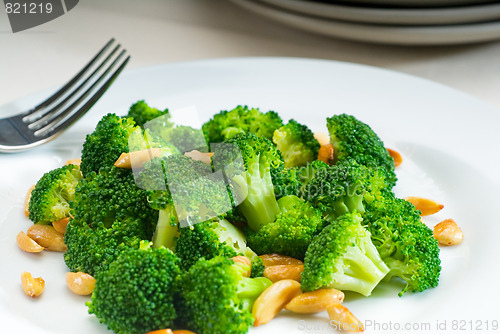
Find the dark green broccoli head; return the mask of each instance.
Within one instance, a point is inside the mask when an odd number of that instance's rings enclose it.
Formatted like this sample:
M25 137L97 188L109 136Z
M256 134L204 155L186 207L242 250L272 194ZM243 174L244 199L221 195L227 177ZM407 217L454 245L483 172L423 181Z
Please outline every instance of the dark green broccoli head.
M189 328L197 333L223 333L242 334L247 332L254 322L254 319L251 312L253 304L259 295L273 283L265 277L253 278L243 277L241 268L230 259L222 257L216 257L210 260L201 260L195 263L186 274L182 275L180 281L182 296L178 312L183 323Z
M66 217L70 216L70 206L69 202L73 200L76 186L82 178L79 167L75 165L66 165L44 174L37 183L31 194L29 205L29 219L36 223L48 224Z
M271 169L271 173L274 189L275 195L277 199L287 196L292 195L300 196L301 187L303 186L301 177L300 176L300 167L295 167L293 168Z
M389 154L382 141L374 131L366 124L360 121L351 115L341 114L327 119L327 125L330 136L330 140L334 148L334 161L337 162L347 159L354 159L360 164L372 168L381 167L387 170L390 177L388 181L392 188L396 181L394 161Z
M83 145L81 160L81 172L85 178L93 172L98 173L100 168L106 166L112 166L122 153L129 153L129 144L128 139L131 133L138 128L132 118L123 118L111 113L104 116L98 123L94 131L86 136L86 139Z
M213 159L214 165L216 170L224 170L230 186L231 194L237 203L241 203L238 207L238 211L243 215L252 229L257 230L262 226L274 220L279 210L274 191L271 170L282 170L284 164L280 154L269 139L250 133L245 134L239 134L227 141L223 146L216 150Z
M141 100L132 105L129 110L127 117L129 117L133 119L137 125L143 127L145 123L146 123L158 117L165 115L169 115L169 109L161 110L151 107L143 100Z
M108 270L97 275L95 288L90 301L88 303L89 313L93 314L115 332L121 334L141 334L158 329L171 328L177 316L174 303L178 291L175 283L180 271L178 266L179 260L170 250L162 248L158 249L145 248L147 249L131 249L124 252L109 266Z
M152 232L156 223L158 216L157 212L148 206L146 191L137 187L132 171L128 169L124 169L111 166L111 167L102 167L99 173L92 172L89 176L78 184L73 201L70 203L73 215L76 219L81 220L94 227L101 223L108 227L117 220L141 220L148 226L147 230Z
M358 292L366 296L370 295L372 291L389 270L381 258L370 238L370 233L361 225L362 219L360 213L355 212L342 215L321 231L312 241L305 255L304 268L302 275L301 286L303 291L310 291L322 288L333 288Z
M406 281L407 286L400 292L400 296L407 291L421 291L438 286L441 268L440 263L438 243L433 236L433 232L420 220L420 212L407 200L396 198L391 192L385 192L383 196L367 205L367 210L364 214L365 218L363 222L366 228L371 234L371 239L390 270L388 277L398 277Z
M151 134L153 140L163 145L170 144L174 146L182 153L188 152L193 150L197 150L201 152L207 152L208 150L207 144L202 130L193 128L193 127L182 125L167 127L161 125L148 123L146 125Z
M306 126L292 119L288 123L275 131L272 139L283 156L285 167L290 167L303 166L312 161L317 159L320 146L312 131Z
M90 227L87 223L81 220L71 219L68 225L64 238L67 249L64 255L64 259L66 264L70 270L75 272L79 271L94 275L104 270L125 250L138 248L141 240L151 238L151 234L146 231L151 227L144 226L144 222L136 220L115 221L110 227L106 227L102 223L98 223L94 228Z
M275 221L263 226L258 232L248 231L247 236L249 246L259 254L266 254L275 253L287 255L302 260L310 243L316 234L318 234L323 226L323 222L321 216L321 212L313 207L308 203L295 196L285 196L278 201L281 211L277 216Z
M202 129L207 139L208 143L215 143L222 142L233 137L237 134L244 133L253 133L264 137L270 140L272 139L274 131L284 125L278 114L273 111L269 111L265 113L256 108L249 108L246 106L237 106L236 108L229 111L224 110L217 114L210 120L203 125Z

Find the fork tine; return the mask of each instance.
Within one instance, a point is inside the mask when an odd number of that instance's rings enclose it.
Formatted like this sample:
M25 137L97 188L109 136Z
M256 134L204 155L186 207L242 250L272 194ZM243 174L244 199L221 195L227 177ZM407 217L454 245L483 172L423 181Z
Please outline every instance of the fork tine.
M83 82L70 93L60 102L54 107L46 111L44 115L40 118L28 125L28 128L34 131L38 130L51 121L60 114L59 111L79 92L88 84L93 77L95 77L104 66L112 57L119 49L121 46L119 43L111 52L97 67Z
M130 55L126 57L112 74L100 87L91 98L86 101L78 110L68 117L70 111L76 108L78 105L97 85L101 81L108 75L110 71L122 56L125 54L126 50L123 50L118 57L92 86L76 101L68 108L68 113L63 117L59 118L44 128L35 132L35 136L42 136L47 139L61 133L65 129L75 122L79 118L92 107L111 85L115 79L120 73L126 65L130 59Z
M90 68L94 65L116 40L112 37L106 44L82 69L68 82L61 88L51 96L47 99L24 114L23 116L26 117L34 115L36 113L52 103L66 93L70 87L72 87L81 77L87 73Z

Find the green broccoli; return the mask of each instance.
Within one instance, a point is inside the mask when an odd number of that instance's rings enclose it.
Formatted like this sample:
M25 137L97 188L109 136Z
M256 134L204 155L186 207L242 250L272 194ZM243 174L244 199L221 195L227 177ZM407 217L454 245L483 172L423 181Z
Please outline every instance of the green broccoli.
M382 258L390 270L386 278L398 277L406 281L407 285L398 295L402 296L406 291L423 291L438 285L441 268L440 263L438 243L433 236L433 232L421 221L420 212L409 202L403 199L396 198L394 194L387 192L367 205L363 223L371 234L371 238Z
M249 108L246 106L239 106L229 111L225 110L213 116L214 117L203 125L202 129L207 139L208 143L215 143L222 142L235 136L236 134L249 132L258 135L262 136L271 141L274 131L283 125L282 119L273 111L269 111L265 113L256 108Z
M89 176L78 183L73 201L70 204L73 216L77 219L85 222L92 227L96 226L100 223L107 227L117 220L125 220L129 219L142 221L148 226L147 230L153 232L158 215L157 212L148 206L147 194L145 190L141 189L137 186L132 171L128 169L124 169L111 166L111 167L102 167L99 173L92 172Z
M361 213L365 211L364 204L366 199L371 200L384 189L389 187L386 178L386 173L374 168L369 168L359 164L354 160L350 159L346 159L335 165L317 169L313 177L303 188L302 196L322 211L325 219L331 221L347 212L357 211Z
M89 313L93 314L115 332L121 334L141 334L155 330L172 327L177 315L174 304L178 291L176 281L180 273L179 260L170 250L164 248L152 249L143 244L141 248L128 250L124 252L109 266L108 270L97 275L95 288L92 294L91 301L87 303Z
M355 159L359 164L374 168L381 167L387 170L389 179L388 182L392 188L396 182L397 178L395 172L394 160L389 154L382 141L372 129L366 124L360 121L351 115L341 114L327 119L327 125L330 136L330 140L334 148L334 162L337 163L346 159Z
M341 290L355 291L366 296L370 295L373 290L389 271L389 269L381 258L370 238L370 233L361 225L362 217L358 212L343 214L322 230L312 241L305 255L304 268L302 275L301 287L303 291L311 291L321 288L335 288Z
M312 131L306 126L292 119L287 124L274 131L272 140L277 145L278 150L282 153L286 168L290 167L303 166L312 161L317 159L320 146Z
M279 152L274 146L271 141L263 137L258 136L252 133L239 134L228 140L220 149L216 149L213 159L216 170L219 170L218 166L224 166L224 171L231 189L233 198L237 198L239 203L238 210L245 218L249 226L255 231L259 229L263 226L275 220L276 216L279 212L279 208L275 194L274 189L271 172L272 168L278 170L283 169L283 161ZM235 161L240 161L240 163L235 163Z
M166 115L169 117L169 109L161 110L151 107L143 100L142 100L133 104L130 108L128 112L127 116L133 119L137 125L143 127L145 123L146 123L158 117Z
M69 202L73 200L75 189L78 183L82 178L79 167L75 165L66 165L46 173L42 176L33 189L29 203L29 219L35 223L48 224L66 217L70 216L70 207Z
M95 227L90 227L86 222L76 219L70 219L64 238L67 249L64 255L65 262L70 271L77 272L84 272L93 275L107 269L110 264L125 250L138 248L141 240L151 238L151 234L147 232L148 227L145 227L142 221L128 219L123 221L114 221L109 228L102 223L97 223Z
M329 166L325 163L319 160L315 160L310 162L305 166L271 170L272 179L275 191L275 194L278 199L285 196L292 195L300 197L304 197L304 192L307 185L313 179L317 172L321 173L325 173Z
M87 135L83 146L81 160L81 172L85 178L93 172L98 173L100 168L104 166L112 166L122 153L129 153L129 143L128 139L131 133L138 128L132 118L123 118L111 113L104 116L98 123L95 129L92 133Z
M182 296L178 310L182 322L195 332L200 334L215 333L227 333L238 334L246 333L255 321L251 312L253 304L259 295L273 283L265 277L251 278L243 277L241 266L230 259L222 257L216 257L210 260L201 260L195 263L186 274L182 275L180 281Z
M142 188L147 190L149 205L154 209L159 211L159 217L153 237L153 247L162 246L173 249L175 245L175 238L179 235L178 225L192 226L218 216L231 209L231 205L227 189L222 177L218 180L216 175L212 173L211 167L203 163L181 155L174 155L163 158L156 158L145 164L145 168L139 177L139 183Z
M255 275L259 270L261 260L254 251L247 246L244 234L236 227L229 222L223 219L213 219L208 221L196 224L192 227L185 227L180 229L180 235L176 242L175 249L175 253L181 260L181 269L186 270L188 269L201 258L210 259L217 256L232 257L239 255L243 255L248 257L257 268L252 267L252 271Z
M279 253L303 260L307 249L314 236L320 232L323 226L323 222L321 216L321 212L313 207L309 203L302 200L295 196L291 195L279 199L278 202L281 211L277 216L275 221L264 226L256 232L250 231L247 232L248 245L259 254Z

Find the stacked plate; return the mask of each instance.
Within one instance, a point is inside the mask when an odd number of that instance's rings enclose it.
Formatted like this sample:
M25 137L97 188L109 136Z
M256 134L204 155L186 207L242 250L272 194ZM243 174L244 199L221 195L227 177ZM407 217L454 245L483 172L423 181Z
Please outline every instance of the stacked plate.
M376 43L406 45L444 45L473 43L490 41L500 39L500 1L473 0L322 0L232 0L233 2L253 11L285 24L309 31L340 38Z

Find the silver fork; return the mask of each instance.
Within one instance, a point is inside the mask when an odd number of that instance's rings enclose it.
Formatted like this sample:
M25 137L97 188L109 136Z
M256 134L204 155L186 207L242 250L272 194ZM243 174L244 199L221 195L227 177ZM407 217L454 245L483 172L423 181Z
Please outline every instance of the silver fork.
M0 152L16 152L28 149L45 143L53 139L70 126L92 107L110 86L128 62L130 58L125 49L121 49L121 44L114 45L116 40L112 39L93 57L88 64L60 89L46 100L27 112L12 117L0 119Z

